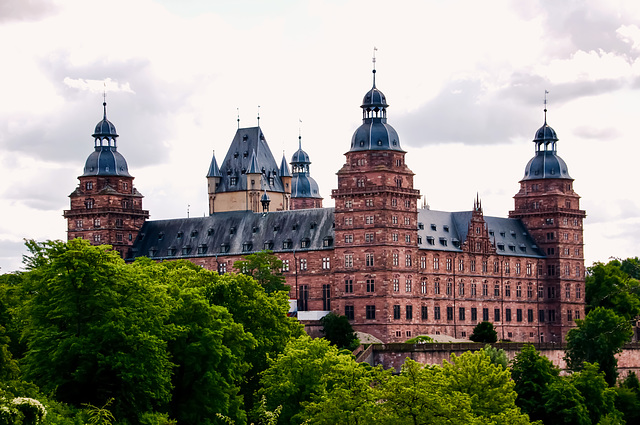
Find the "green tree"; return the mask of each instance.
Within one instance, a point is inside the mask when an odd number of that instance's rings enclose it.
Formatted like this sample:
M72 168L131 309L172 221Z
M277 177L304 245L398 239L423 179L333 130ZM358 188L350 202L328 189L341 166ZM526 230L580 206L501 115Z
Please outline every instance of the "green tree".
M40 243L28 242L31 255L25 261L30 271L24 275L23 290L31 295L24 308L26 324L23 334L29 348L22 362L25 378L36 383L46 392L56 391L58 399L78 406L82 403L100 405L114 397L114 413L119 419L136 421L139 413L149 411L169 400L171 392L171 375L173 367L166 348L166 333L165 324L171 310L171 302L165 290L126 266L117 253L104 246L96 247L83 240L78 239L65 243L58 241Z
M633 259L628 259L622 263L617 260L613 260L606 264L598 262L589 268L585 285L585 300L587 304L587 312L599 307L603 307L612 310L618 315L630 320L635 319L640 313L640 282L636 279L632 278L629 272L633 273L638 271L633 266L635 263Z
M495 343L497 340L497 333L492 323L490 322L484 321L476 325L470 338L471 341L485 343Z
M608 415L618 413L614 404L616 393L614 389L609 387L604 377L604 373L600 372L597 364L593 364L585 362L581 371L571 375L570 380L586 401L585 405L587 409L592 423L595 424L599 423L602 418Z
M558 378L547 387L542 398L544 403L545 414L543 421L545 425L558 425L562 424L579 425L589 425L592 423L589 416L589 413L585 405L585 399L575 387L568 379Z
M306 403L322 401L317 397L324 396L326 389L326 383L323 378L328 375L332 376L332 371L334 367L344 361L345 356L353 357L348 354L343 354L334 346L324 339L311 339L307 334L289 342L282 354L278 355L268 369L262 375L260 395L266 396L267 408L272 410L281 405L280 423L287 424L300 424L307 417L303 412Z
M322 327L321 331L326 339L330 341L330 343L341 349L343 348L352 351L356 349L359 344L359 341L349 321L346 316L339 315L332 312L322 317L320 321Z
M253 277L264 289L268 293L279 291L289 291L289 286L285 285L286 280L282 272L282 261L269 250L265 250L252 254L246 255L243 260L234 262L234 268L240 273Z
M528 414L532 420L539 420L544 419L546 413L541 399L546 392L548 387L558 379L559 373L559 369L548 359L536 351L533 345L527 345L522 348L521 352L516 355L512 363L511 374L515 384L514 388L517 394L516 405L520 407L522 411Z
M617 377L617 361L614 355L621 351L624 344L629 341L633 333L631 326L628 320L617 315L611 310L601 307L597 307L588 313L584 320L576 320L577 326L569 331L566 338L567 344L565 359L569 368L575 371L581 370L584 362L598 363L601 371L605 372L605 379L609 385L614 385Z
M507 369L509 364L509 360L506 353L504 349L498 349L494 347L487 343L483 349L484 353L490 358L492 364L502 367L503 371Z

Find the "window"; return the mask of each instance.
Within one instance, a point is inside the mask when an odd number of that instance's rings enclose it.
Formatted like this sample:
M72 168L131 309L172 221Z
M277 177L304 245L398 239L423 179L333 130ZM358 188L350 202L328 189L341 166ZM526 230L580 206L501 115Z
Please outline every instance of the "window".
M300 270L303 271L307 270L307 259L300 259Z
M405 259L405 266L407 267L411 267L412 263L412 259L411 254L406 254Z
M517 322L522 322L523 320L523 318L522 309L517 309L516 312L516 318Z
M555 265L548 265L548 270L547 272L549 276L554 276L555 274Z
M529 276L533 275L532 274L532 265L531 263L527 263L526 268L526 274Z
M575 275L576 277L580 277L581 275L581 271L580 266L576 266L575 269Z
M351 279L345 279L345 293L353 293L353 280Z
M395 278L393 280L393 291L395 292L399 292L399 279Z
M427 283L426 279L423 279L421 282L421 292L422 294L426 294L427 292Z
M353 208L353 201L351 200L346 200L345 203L345 208L349 209Z
M548 298L551 299L555 298L555 288L556 287L550 286L546 289L548 289Z
M438 270L439 268L439 257L434 257L433 260L433 268L434 270Z
M192 249L191 246L184 246L182 249L182 255L188 255L190 254Z
M434 293L435 295L439 295L440 293L440 284L439 280L436 280L434 283Z
M352 226L353 224L353 217L345 217L344 222L345 225L348 226Z
M374 224L374 216L366 216L365 219L365 224Z
M405 292L409 293L412 292L412 280L410 279L406 279L405 284Z
M548 320L551 322L555 322L555 310L551 309L552 310L548 310Z
M527 321L530 323L534 321L534 316L533 309L528 309L528 316Z
M365 179L361 178L358 178L356 182L357 183L357 187L364 187L365 185Z
M396 216L392 216L392 224L398 224L398 217Z
M289 260L287 259L282 261L282 272L288 272L289 270Z
M453 320L454 316L453 318L454 314L453 307L447 307L447 320L449 321Z
M345 243L353 243L353 235L351 234L346 234L345 237Z
M393 233L392 236L392 241L397 242L398 240L398 233Z
M400 305L393 305L393 316L394 320L399 320L401 316L400 307Z
M399 264L399 254L397 253L393 253L392 256L392 261L393 266L398 266Z
M301 240L301 248L309 248L310 244L310 240L307 238L305 238Z
M450 281L448 281L446 287L446 295L451 295L452 293L452 282Z
M499 284L496 283L494 286L494 296L499 297L500 295L500 289Z
M95 218L97 219L94 219L94 227L97 228L101 227L101 220L99 218Z
M208 248L206 244L200 244L197 249L197 253L200 255L204 254L206 253Z
M505 287L505 297L509 297L511 296L510 285L511 284L506 284Z
M404 217L404 224L406 225L410 225L410 218L408 217Z
M465 309L464 307L460 307L459 310L459 320L461 321L465 321Z
M330 284L323 284L322 289L322 291L323 311L327 311L331 310L330 288Z
M366 292L369 293L375 292L375 279L367 279L366 282Z
M520 275L521 271L521 265L518 261L515 265L515 271L516 275Z
M459 259L458 264L458 270L460 271L464 271L464 261L463 259Z
M472 322L477 321L477 308L473 307L471 309L471 320Z
M374 254L372 253L366 253L365 256L366 263L365 261L366 266L371 267L375 266L374 265Z
M353 254L345 254L345 261L344 259L345 268L352 268L353 266Z
M506 322L510 322L511 320L511 310L510 308L506 308L505 311L505 320Z
M405 312L406 321L407 320L412 320L412 305L406 305Z
M366 308L366 319L370 320L374 320L376 311L375 309L375 305L367 305Z
M420 256L420 265L421 269L425 269L426 267L426 257L422 256L421 258Z
M97 243L101 242L101 235L99 234L94 234L94 242L99 242Z
M119 218L118 217L115 221L115 224L116 228L122 228L123 226L123 219Z
M81 229L83 226L83 220L81 219L77 220L76 221L76 228Z
M93 188L93 182L90 181L85 183L86 190L92 190Z
M421 306L421 319L424 320L428 320L428 307L426 306Z
M233 176L234 177L230 177L230 185L232 185L232 186L237 184L237 177Z
M570 323L573 319L572 314L572 310L567 310L567 319Z
M538 298L541 299L543 298L544 294L543 287L539 287L538 290Z
M500 268L499 263L498 261L494 261L494 273L498 273L500 272Z
M365 202L365 206L369 207L373 207L374 206L373 199L366 199Z
M288 240L283 241L283 249L291 249L292 247L292 243L291 239L286 239Z
M504 270L505 274L510 274L510 264L509 262L505 262L504 265Z
M544 310L539 310L539 315L538 319L540 323L546 322L545 321L545 315Z
M474 282L472 282L471 285L471 296L474 296L474 298L477 294L477 284Z
M521 285L518 284L516 288L516 296L517 298L521 298L522 294L522 289Z
M405 241L406 243L410 243L411 242L411 238L409 234L405 235Z
M405 208L411 208L411 201L409 200L405 200L404 203Z
M447 258L446 261L446 269L447 271L451 271L452 269L452 260L451 258Z
M242 247L243 252L249 252L253 250L253 246L252 242L244 242L243 245L243 249Z
M458 295L460 296L464 296L465 293L464 282L460 281L458 285Z
M580 310L575 310L575 320L579 320L580 318Z
M439 320L441 319L441 315L440 308L439 306L435 306L434 309L434 320Z
M494 309L494 322L499 322L500 320L500 309Z
M325 270L329 270L330 268L330 257L324 257L322 260L322 269Z
M365 242L370 243L374 242L374 234L372 233L368 233L366 234L365 235Z
M309 294L308 285L300 285L299 289L298 308L299 311L308 311L308 302Z
M395 207L397 206L397 200L396 198L392 198L391 203L392 206Z
M575 291L576 295L576 299L580 299L581 297L581 285L576 285Z
M489 321L489 309L487 308L483 308L483 321Z
M218 273L221 274L225 274L226 272L227 266L226 262L223 262L218 264Z
M488 285L487 283L483 283L482 286L482 295L484 296L488 296Z
M345 308L345 316L346 316L348 320L354 320L354 306L352 305L346 305Z
M531 299L533 296L533 288L531 284L529 284L527 288L527 298Z
M487 273L488 268L488 264L487 261L483 261L482 264L482 273Z

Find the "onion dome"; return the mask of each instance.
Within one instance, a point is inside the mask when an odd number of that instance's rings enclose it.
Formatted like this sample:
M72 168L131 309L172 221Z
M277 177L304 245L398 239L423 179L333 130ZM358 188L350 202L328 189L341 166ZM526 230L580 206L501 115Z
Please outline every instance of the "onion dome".
M95 144L95 150L88 157L85 164L83 176L94 176L98 175L105 176L115 175L122 176L131 177L128 171L128 167L125 159L117 150L117 144L116 139L118 136L114 125L107 119L106 108L106 102L103 103L104 112L103 119L97 124L93 135Z
M568 168L564 160L557 155L557 141L559 140L554 129L549 126L546 121L546 114L547 110L545 108L545 118L543 126L536 131L533 141L535 144L535 156L530 160L525 168L525 174L523 180L550 179L572 179L568 172Z
M291 194L292 198L321 198L319 191L319 187L316 181L310 176L309 169L311 162L308 155L301 147L301 137L299 137L299 149L293 155L291 163L293 174L293 178L291 184Z
M394 128L387 123L386 112L387 104L385 95L375 86L375 68L373 71L373 87L365 94L361 107L363 111L363 123L355 132L352 138L350 151L377 150L388 150L403 151L400 146L398 134Z

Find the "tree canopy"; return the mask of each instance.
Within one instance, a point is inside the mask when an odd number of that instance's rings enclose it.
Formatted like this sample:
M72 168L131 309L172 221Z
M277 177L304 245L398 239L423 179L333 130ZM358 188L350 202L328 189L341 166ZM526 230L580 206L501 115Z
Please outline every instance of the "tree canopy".
M492 323L487 321L484 321L477 324L474 329L472 334L469 339L474 342L487 343L495 343L497 340L497 333Z

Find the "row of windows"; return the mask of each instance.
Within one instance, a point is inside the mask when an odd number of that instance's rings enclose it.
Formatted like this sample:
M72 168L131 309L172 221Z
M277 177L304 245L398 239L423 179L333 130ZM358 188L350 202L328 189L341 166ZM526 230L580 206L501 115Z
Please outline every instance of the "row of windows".
M84 204L86 209L93 209L95 206L95 200L91 198L87 198L86 200L85 198ZM127 199L123 199L122 201L121 199L121 207L124 209L131 209L133 204L131 200Z
M363 218L364 224L371 225L375 224L375 219L373 215L364 215ZM353 226L354 221L352 217L344 217L344 226ZM391 216L391 223L395 225L399 224L399 219L397 215ZM407 226L411 225L411 221L410 217L403 217L402 223ZM349 201L351 206L353 204Z
M110 241L106 238L103 239L103 235L99 234L100 233L95 233L93 236L93 241L96 243L108 243L112 242ZM124 235L121 233L117 233L115 242L120 243L124 241ZM131 241L133 240L133 236L130 232L128 235L128 240ZM83 237L81 236L77 236L81 238Z
M123 219L119 218L118 218L114 220L114 224L116 228L122 228L124 224L124 223ZM94 228L98 228L102 227L102 220L99 218L95 218L93 221L93 226ZM84 226L84 220L82 219L77 219L75 225L76 223L76 229L82 229Z
M515 298L523 298L523 288L526 292L526 297L530 299L534 297L534 288L533 284L528 284L525 289L520 285L515 286ZM550 285L547 289L547 298L552 299L560 297L560 293L556 294L556 288ZM462 296L466 295L467 287L464 282L457 283L457 295ZM405 278L404 285L404 291L411 294L413 287L413 282L411 278ZM478 284L473 282L469 285L469 295L473 297L478 296ZM433 288L432 295L441 295L441 282L437 280L433 282ZM349 278L345 280L345 293L353 293L353 279ZM449 281L444 286L444 293L448 296L453 295L453 282ZM428 282L424 278L420 283L420 294L428 294ZM392 278L392 284L393 292L400 292L400 278ZM480 288L482 296L489 296L489 283L482 283ZM501 292L500 283L493 284L492 295L499 298ZM511 284L504 284L504 297L509 299L512 295ZM576 285L575 290L575 299L582 299L582 290L581 285ZM571 287L568 283L565 287L565 299L571 299ZM538 298L544 299L544 287L538 287ZM373 289L369 290L369 285L367 285L367 292L373 292Z
M472 322L484 321L501 322L522 322L533 323L535 318L535 311L532 309L514 309L508 308L504 309L504 318L501 309L496 308L492 311L488 308L482 308L480 312L475 306L468 309L464 307L459 307L457 313L457 321L467 321L467 312L469 312L469 320ZM401 305L393 305L393 319L396 320L413 320L413 305L405 305L404 312ZM560 319L555 309L539 309L537 318L540 323L549 322L555 322ZM365 305L365 318L373 321L376 317L376 310L375 305ZM432 320L437 321L443 320L443 318L440 306L434 306L432 313ZM354 305L346 305L344 311L346 317L350 320L354 320L355 314ZM571 321L580 319L580 310L567 310L567 320ZM445 311L446 315L446 321L452 321L456 320L454 307L447 306ZM420 306L420 320L429 320L430 315L428 306Z
M89 191L94 189L94 182L90 181L86 182L85 183L85 188L88 192ZM127 191L129 188L129 184L126 182L122 182L121 185L121 187L123 191Z

